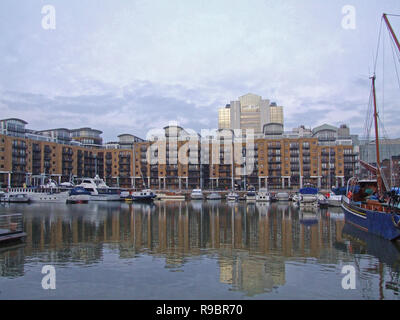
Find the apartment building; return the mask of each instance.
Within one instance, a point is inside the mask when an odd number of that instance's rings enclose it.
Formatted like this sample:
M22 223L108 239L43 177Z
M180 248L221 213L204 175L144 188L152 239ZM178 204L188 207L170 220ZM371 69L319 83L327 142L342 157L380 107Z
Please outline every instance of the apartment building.
M128 188L177 189L191 189L198 188L227 190L233 188L244 189L251 185L257 188L266 187L272 189L291 188L295 189L311 183L323 188L334 186L343 186L358 170L358 155L355 151L348 130L333 127L325 125L313 130L311 134L285 135L282 125L276 123L264 125L264 134L242 136L243 130L217 130L212 134L203 137L196 133L176 125L168 126L146 141L135 136L127 134L119 135L119 141L99 146L98 141L88 146L88 141L80 142L67 135L71 130L63 128L36 132L25 128L26 122L22 120L12 119L11 126L2 119L2 134L0 134L0 186L40 185L46 175L59 183L82 177L92 177L97 174L105 180L108 185Z

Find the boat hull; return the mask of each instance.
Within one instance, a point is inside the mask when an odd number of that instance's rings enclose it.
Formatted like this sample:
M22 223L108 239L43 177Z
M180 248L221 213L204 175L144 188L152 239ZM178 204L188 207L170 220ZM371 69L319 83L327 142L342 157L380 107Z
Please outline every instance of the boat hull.
M48 194L44 193L34 193L28 194L29 197L32 202L37 202L56 203L66 203L68 197L68 193L66 192L62 192L64 193L57 193L53 194L49 193Z
M204 196L202 195L193 195L193 194L190 196L191 200L203 200L204 198Z
M143 197L137 197L133 196L131 199L131 201L136 202L140 202L149 203L154 201L154 197L149 196Z
M277 200L280 201L289 201L289 194L287 193L278 193L276 196Z
M378 211L373 211L361 208L357 206L351 204L344 200L341 205L343 211L345 215L345 221L350 224L362 230L379 236L384 238L388 240L396 240L400 238L400 228L396 227L394 220L394 216L392 214Z
M115 194L103 195L100 194L96 195L91 194L89 198L90 201L121 201L121 198L119 194Z
M331 196L327 199L328 201L329 206L336 207L340 207L341 205L342 200L342 196Z
M259 202L270 202L270 196L268 195L257 195L256 197L256 201Z

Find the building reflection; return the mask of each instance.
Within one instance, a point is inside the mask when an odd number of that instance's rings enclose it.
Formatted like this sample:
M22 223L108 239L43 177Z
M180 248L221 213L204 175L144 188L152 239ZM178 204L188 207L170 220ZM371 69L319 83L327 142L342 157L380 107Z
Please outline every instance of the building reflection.
M314 211L299 210L287 204L273 203L264 203L249 204L243 203L229 204L217 202L160 202L155 204L91 203L87 205L65 206L33 205L26 207L25 218L25 228L28 235L26 242L22 247L5 249L0 254L0 276L20 276L24 274L24 264L34 257L40 257L41 261L60 265L73 263L84 264L101 263L106 250L118 255L120 259L132 259L144 253L165 259L165 268L181 269L188 260L210 255L216 260L219 268L219 281L250 296L270 291L285 284L286 280L285 264L295 259L307 264L309 258L316 259L321 263L337 265L339 261L351 261L351 253L345 244L348 239L343 237L344 220L336 210Z

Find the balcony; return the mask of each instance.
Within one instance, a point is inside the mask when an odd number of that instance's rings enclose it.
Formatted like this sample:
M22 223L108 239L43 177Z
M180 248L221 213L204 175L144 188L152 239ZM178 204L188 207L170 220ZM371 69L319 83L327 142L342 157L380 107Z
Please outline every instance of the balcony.
M270 145L269 144L268 149L276 149L274 150L279 149L280 151L281 147L280 145Z

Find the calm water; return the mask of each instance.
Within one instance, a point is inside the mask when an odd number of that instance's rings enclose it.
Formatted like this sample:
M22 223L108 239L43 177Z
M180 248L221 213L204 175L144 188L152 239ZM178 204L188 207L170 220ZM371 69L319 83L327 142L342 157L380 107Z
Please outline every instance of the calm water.
M399 299L400 250L392 243L349 229L339 208L306 212L283 203L263 204L228 204L224 202L160 202L153 205L117 203L94 203L74 205L52 204L9 205L0 207L0 214L23 212L27 237L25 244L4 247L0 247L0 299L229 299ZM56 290L42 290L41 281L44 276L41 272L43 265L53 265L56 270ZM343 290L341 284L344 276L341 272L343 265L353 265L356 270L356 290Z

